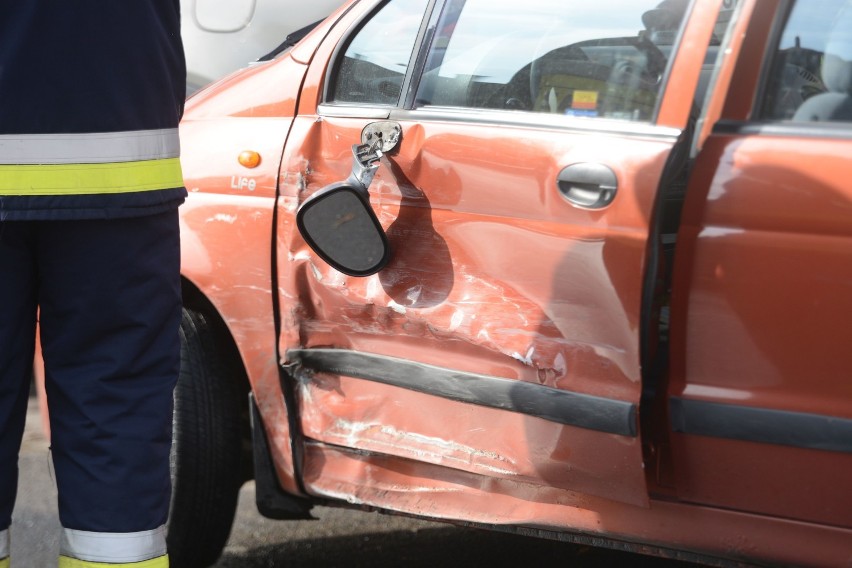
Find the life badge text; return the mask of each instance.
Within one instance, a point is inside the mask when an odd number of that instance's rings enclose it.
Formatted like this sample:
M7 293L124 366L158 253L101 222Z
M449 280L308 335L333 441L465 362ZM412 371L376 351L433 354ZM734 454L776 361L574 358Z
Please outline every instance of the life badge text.
M231 183L230 187L233 189L253 191L256 189L257 183L255 179L247 177L239 176L231 176Z

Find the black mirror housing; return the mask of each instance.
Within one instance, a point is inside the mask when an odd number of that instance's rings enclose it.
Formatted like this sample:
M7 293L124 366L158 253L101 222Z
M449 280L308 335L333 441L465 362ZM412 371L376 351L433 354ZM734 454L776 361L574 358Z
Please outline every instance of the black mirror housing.
M306 242L321 258L334 268L347 275L361 277L372 275L380 271L390 260L390 247L387 237L370 205L368 195L364 188L347 181L330 185L313 195L302 204L296 215L297 227Z

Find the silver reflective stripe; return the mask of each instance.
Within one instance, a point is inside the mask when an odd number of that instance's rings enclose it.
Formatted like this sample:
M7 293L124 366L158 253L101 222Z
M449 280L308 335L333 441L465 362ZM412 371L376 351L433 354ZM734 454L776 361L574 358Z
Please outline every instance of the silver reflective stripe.
M178 129L168 129L101 133L63 134L0 135L0 164L9 165L59 164L88 164L153 160L179 157L180 151Z
M165 526L156 529L147 531L128 533L109 533L91 532L68 529L63 529L60 547L60 554L66 556L89 562L118 563L140 562L166 555Z
M5 529L6 530L0 531L0 560L9 556L10 543L10 539L9 530Z

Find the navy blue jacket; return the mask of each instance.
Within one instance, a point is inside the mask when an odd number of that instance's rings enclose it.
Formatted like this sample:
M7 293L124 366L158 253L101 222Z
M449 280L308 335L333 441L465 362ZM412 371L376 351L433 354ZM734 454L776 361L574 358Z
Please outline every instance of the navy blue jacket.
M112 218L151 214L178 206L186 195L179 169L177 133L185 96L185 64L180 32L179 0L28 0L0 2L0 220Z

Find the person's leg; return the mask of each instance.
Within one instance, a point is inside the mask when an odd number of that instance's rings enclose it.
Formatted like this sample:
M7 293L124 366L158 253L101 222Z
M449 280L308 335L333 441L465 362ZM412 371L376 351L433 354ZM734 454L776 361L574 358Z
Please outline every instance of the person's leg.
M164 532L170 497L169 458L172 418L172 394L179 368L179 329L181 306L179 267L180 257L177 211L160 215L109 221L44 222L40 234L39 265L44 283L40 300L40 320L52 438L51 442L59 495L59 514L63 528L60 568L141 562L139 568L167 566Z
M0 566L8 565L9 545L9 527L14 506L18 479L18 457L25 421L35 339L37 278L32 253L29 224L20 222L0 222L0 302Z

